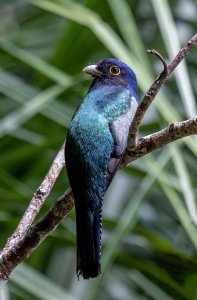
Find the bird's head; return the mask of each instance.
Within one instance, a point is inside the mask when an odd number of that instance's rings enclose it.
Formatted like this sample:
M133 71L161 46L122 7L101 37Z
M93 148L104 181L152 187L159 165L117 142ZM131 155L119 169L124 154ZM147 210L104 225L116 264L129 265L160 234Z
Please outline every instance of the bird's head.
M129 66L122 62L116 59L112 58L107 58L100 61L96 64L87 66L83 70L85 73L91 75L94 79L90 88L90 91L101 87L108 86L117 86L129 89L133 95L137 98L138 98L137 93L137 83L136 76L132 69Z

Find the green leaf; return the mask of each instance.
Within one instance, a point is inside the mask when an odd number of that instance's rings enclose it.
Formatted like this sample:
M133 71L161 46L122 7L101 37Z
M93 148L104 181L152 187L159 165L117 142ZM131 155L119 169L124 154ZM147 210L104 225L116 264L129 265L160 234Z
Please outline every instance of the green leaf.
M69 85L71 80L70 76L66 74L62 71L49 64L45 61L38 57L24 50L19 48L15 45L6 39L0 38L0 48L14 56L33 68L34 68L42 73L49 78L53 80L57 83L64 86Z
M46 104L52 101L63 92L65 88L61 86L55 85L54 85L31 99L15 111L10 113L10 114L0 121L0 137L6 134L10 133L14 131L18 128L25 122L33 116L44 108Z
M167 49L170 59L173 59L174 57L181 48L175 22L174 22L169 5L168 0L160 1L152 0L153 7L155 12L160 29L162 36L163 34L163 39ZM176 80L179 90L184 106L187 117L194 117L197 113L197 108L191 85L187 68L185 60L184 62L183 60L177 69L174 72Z
M137 285L138 285L140 289L143 289L146 294L150 296L151 296L152 299L158 300L174 300L170 296L152 281L145 277L144 275L137 271L134 271L129 274L129 278Z
M47 300L57 300L55 299L62 300L77 300L77 298L73 296L59 287L40 273L25 264L21 264L14 272L11 281L18 285L24 290L28 291L28 293L30 293L35 297L38 299Z

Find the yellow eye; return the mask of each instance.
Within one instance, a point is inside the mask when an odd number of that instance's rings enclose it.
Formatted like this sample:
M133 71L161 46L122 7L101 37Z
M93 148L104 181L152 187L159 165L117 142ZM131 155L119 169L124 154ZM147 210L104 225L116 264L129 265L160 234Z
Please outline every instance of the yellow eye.
M119 75L120 73L120 68L118 66L114 65L110 67L109 70L110 75Z

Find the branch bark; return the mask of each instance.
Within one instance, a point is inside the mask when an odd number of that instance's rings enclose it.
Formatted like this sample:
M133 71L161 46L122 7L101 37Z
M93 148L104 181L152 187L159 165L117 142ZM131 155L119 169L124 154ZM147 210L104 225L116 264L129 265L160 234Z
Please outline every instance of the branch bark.
M49 195L52 189L54 184L60 173L62 169L65 165L64 156L64 151L65 143L64 143L55 158L49 170L41 184L37 189L32 198L27 209L24 214L21 220L12 236L8 239L8 241L5 246L7 251L13 247L25 234L28 230L32 224L35 218L38 214L42 206Z
M41 207L48 196L64 165L64 144L58 153L45 178L35 193L24 215L15 231L3 249L0 254L0 286L8 280L15 267L21 262L47 237L50 232L56 228L59 223L74 206L74 201L71 189L67 189L64 194L60 197L52 208L34 225L32 224ZM148 52L154 54L162 61L164 67L163 71L151 86L139 105L135 116L131 125L127 149L124 156L120 167L124 167L133 161L176 140L190 135L197 134L197 117L184 121L170 124L169 126L155 133L149 135L143 138L136 138L141 122L145 113L163 84L167 78L197 43L197 33L178 53L171 63L168 66L161 55L153 49Z
M145 137L137 139L135 142L135 146L129 150L127 149L122 161L120 167L122 167L126 166L137 159L147 154L159 149L164 146L179 139L181 139L188 136L197 134L197 117L184 121L180 122L172 123L167 127L155 133L149 135Z
M153 49L154 50L148 50L147 52L155 55L160 59L163 64L164 68L163 72L160 74L144 96L138 107L130 128L128 143L127 150L131 149L135 143L138 131L143 118L145 113L157 94L160 89L165 82L168 77L191 50L197 43L197 35L196 33L178 53L169 65L167 65L163 58L158 52Z

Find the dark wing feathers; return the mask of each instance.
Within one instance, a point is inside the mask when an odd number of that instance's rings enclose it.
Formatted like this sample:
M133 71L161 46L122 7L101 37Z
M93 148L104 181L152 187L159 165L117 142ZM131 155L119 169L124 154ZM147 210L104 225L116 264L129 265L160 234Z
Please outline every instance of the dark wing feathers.
M71 131L69 131L67 136L66 155L66 162L68 175L71 186L72 187L75 201L77 224L77 274L83 276L86 280L90 277L97 277L100 273L100 259L101 219L101 212L102 200L106 185L106 181L103 170L99 170L97 165L95 165L96 159L98 160L98 151L87 151L85 158L78 143L80 141L71 135ZM108 159L102 155L97 163L99 163L102 167L107 164Z

